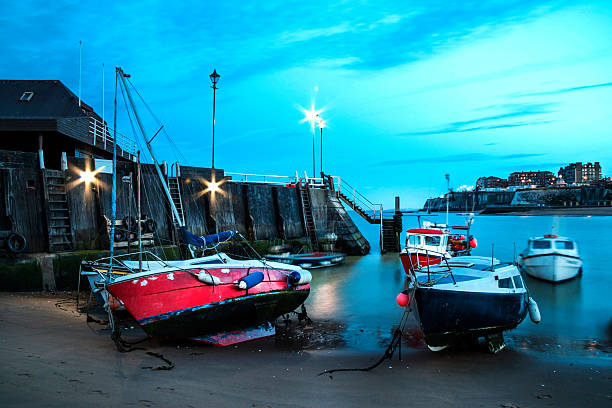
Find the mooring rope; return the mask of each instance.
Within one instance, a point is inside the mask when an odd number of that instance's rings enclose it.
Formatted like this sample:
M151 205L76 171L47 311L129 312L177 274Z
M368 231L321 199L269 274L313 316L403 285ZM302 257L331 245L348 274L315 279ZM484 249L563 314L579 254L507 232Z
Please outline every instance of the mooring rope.
M410 309L406 307L398 326L394 331L393 337L379 360L370 366L361 368L341 368L329 370L325 370L317 375L320 376L326 374L331 374L335 372L340 372L359 371L363 372L370 371L377 367L385 361L392 358L397 348L399 348L399 359L401 362L401 343L404 330L407 322Z

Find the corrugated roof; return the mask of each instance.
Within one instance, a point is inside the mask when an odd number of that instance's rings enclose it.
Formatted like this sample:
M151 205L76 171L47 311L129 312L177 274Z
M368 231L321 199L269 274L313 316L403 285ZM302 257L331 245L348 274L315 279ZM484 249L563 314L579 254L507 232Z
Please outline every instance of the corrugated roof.
M0 118L5 119L22 118L52 118L89 116L93 112L92 108L82 102L80 108L78 104L78 97L73 93L59 80L0 80ZM19 100L26 91L35 93L29 101Z

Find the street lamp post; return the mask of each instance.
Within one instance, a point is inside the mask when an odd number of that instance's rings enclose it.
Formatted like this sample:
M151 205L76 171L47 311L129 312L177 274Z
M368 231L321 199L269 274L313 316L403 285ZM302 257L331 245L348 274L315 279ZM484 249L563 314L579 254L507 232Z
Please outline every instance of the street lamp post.
M215 109L216 89L217 89L216 85L219 80L220 76L219 73L218 75L215 68L213 72L209 76L212 83L213 95L213 109L212 132L212 166L210 166L214 169L215 168L214 161L214 140L215 118Z
M316 175L315 170L316 172L315 165L315 122L316 118L314 118L312 124L313 142L313 171L312 176L313 178L317 176Z
M320 129L320 170L322 176L323 174L323 169L322 165L323 161L323 128L325 127L326 121L319 117L319 120L318 125Z

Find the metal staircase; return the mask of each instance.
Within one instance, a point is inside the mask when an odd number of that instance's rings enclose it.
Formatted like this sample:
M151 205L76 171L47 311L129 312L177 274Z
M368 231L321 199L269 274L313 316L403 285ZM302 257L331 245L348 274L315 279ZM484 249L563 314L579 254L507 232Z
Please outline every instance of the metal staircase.
M177 210L178 214L181 219L177 220L173 218L173 223L175 227L179 227L179 221L184 226L184 214L182 200L181 196L180 183L179 177L168 177L168 186L171 197L174 204Z
M70 220L70 212L67 199L66 185L64 172L58 170L42 169L47 225L49 248L49 252L55 252L68 251L74 249L74 240Z
M307 234L310 239L313 251L318 251L319 247L312 209L311 200L308 182L300 181L297 185L301 202L302 208L303 219L305 228Z
M325 188L334 191L337 197L345 203L370 224L376 224L380 225L380 244L382 252L399 252L400 248L399 233L402 229L401 222L401 214L398 219L395 215L384 214L382 204L377 204L373 203L344 180L337 177L333 177L322 173L322 182Z

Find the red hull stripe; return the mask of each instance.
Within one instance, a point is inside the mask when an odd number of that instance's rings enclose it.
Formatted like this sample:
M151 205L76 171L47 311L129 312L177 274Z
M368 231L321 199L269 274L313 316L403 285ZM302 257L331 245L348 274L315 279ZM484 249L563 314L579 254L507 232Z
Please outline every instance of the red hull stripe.
M417 266L417 256L418 258L418 265L422 267L426 267L427 265L432 266L440 264L442 262L442 258L439 256L431 254L429 256L429 263L427 257L419 254L418 256L414 253L409 254L403 253L399 256L406 273L410 273L410 264Z
M169 312L136 320L141 325L146 325L161 320L165 320L171 318L176 317L185 312L193 312L204 309L217 307L227 303L238 302L263 296L271 295L275 293L281 293L281 290L276 292L268 292L253 294L225 300L220 302L204 304L194 307ZM305 285L303 286L299 286L297 290L310 290L309 285Z

